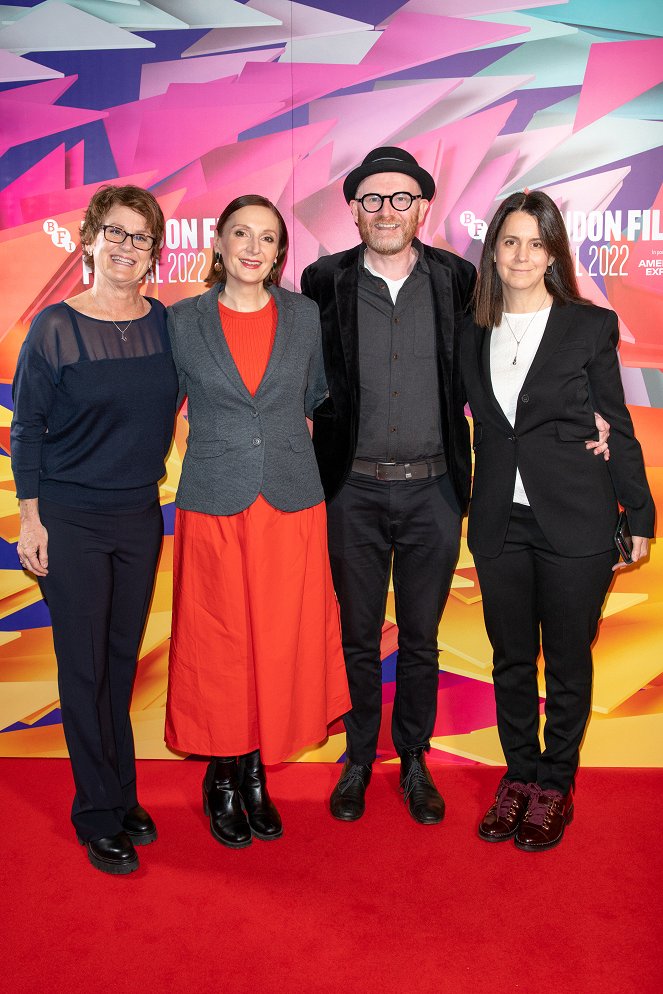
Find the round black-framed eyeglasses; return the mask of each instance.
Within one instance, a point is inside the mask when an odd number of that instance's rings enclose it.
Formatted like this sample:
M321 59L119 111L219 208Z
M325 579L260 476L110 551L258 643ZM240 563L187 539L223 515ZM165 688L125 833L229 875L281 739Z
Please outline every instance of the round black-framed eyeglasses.
M389 195L380 195L376 193L368 193L359 198L355 198L357 201L367 213L375 213L381 210L385 201L389 201L393 209L402 212L407 211L411 206L414 200L421 199L423 195L415 195L405 191L400 191Z
M131 233L122 228L121 226L109 224L110 225L103 225L101 229L107 241L117 244L121 244L129 237L135 249L143 251L150 251L154 246L157 240L153 236L141 233Z

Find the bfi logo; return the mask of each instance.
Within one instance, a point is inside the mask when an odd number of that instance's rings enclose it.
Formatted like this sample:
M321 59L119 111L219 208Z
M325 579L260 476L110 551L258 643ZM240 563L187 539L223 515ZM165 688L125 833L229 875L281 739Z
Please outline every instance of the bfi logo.
M61 248L70 253L74 252L76 246L72 239L69 230L59 226L56 220L52 219L46 219L43 224L43 230L51 239L53 243L57 248Z
M482 218L477 218L473 212L469 210L464 210L459 217L460 223L467 229L472 239L477 240L484 241L487 228L487 224Z

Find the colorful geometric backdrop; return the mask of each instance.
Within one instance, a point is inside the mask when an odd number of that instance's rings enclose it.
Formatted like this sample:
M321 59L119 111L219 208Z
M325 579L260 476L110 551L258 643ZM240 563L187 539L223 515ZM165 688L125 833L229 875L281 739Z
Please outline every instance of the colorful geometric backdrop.
M169 221L153 294L167 303L200 292L216 218L231 197L259 191L279 205L292 236L284 285L297 288L302 268L317 257L355 244L357 235L341 193L342 178L374 145L397 144L409 149L437 178L438 188L422 238L478 261L484 224L502 197L525 186L546 189L565 214L583 294L619 312L624 384L657 503L663 507L663 247L661 167L663 163L663 4L658 0L572 0L548 4L502 0L311 0L307 3L267 0L49 0L0 7L0 270L3 276L0 343L0 756L65 755L49 617L33 579L19 568L15 549L19 519L8 455L12 376L19 347L36 311L83 288L78 226L90 195L103 182L137 183L155 192ZM582 751L585 765L660 765L663 761L662 599L663 547L654 545L646 568L620 573L608 598L595 655L594 711ZM490 656L473 562L464 542L441 631L439 705L431 758L446 762L501 763L491 682ZM164 758L163 728L171 595L173 502L188 428L180 417L161 495L167 532L135 687L132 714L139 756ZM389 734L396 642L391 593L384 633L384 721L380 744L382 762L395 758ZM325 745L298 758L337 761L344 752L343 726L337 725Z

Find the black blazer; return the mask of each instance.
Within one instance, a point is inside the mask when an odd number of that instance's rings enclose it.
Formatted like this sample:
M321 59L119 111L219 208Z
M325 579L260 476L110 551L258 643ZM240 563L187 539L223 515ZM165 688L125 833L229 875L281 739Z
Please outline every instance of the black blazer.
M360 404L360 388L358 346L358 262L365 248L363 244L342 253L324 257L304 270L301 281L302 292L316 302L320 308L324 359L330 396L314 413L313 442L326 497L330 501L339 491L350 473L357 446ZM430 269L437 338L437 357L442 435L450 477L461 508L466 509L469 494L471 466L468 425L465 417L460 364L460 339L463 321L472 293L476 276L474 267L461 258L445 251L421 245L417 240L415 247L423 254Z
M468 318L463 337L463 382L474 419L475 469L467 539L472 552L492 558L502 551L511 510L516 470L518 466L533 513L545 536L558 554L573 557L597 554L611 549L619 502L627 509L632 534L649 537L654 534L654 506L645 473L643 458L624 399L616 349L619 335L616 313L591 305L553 303L544 334L518 399L515 424L512 428L493 394L490 373L490 330L481 329ZM610 461L585 450L584 440L597 438L593 411L598 411L610 424Z

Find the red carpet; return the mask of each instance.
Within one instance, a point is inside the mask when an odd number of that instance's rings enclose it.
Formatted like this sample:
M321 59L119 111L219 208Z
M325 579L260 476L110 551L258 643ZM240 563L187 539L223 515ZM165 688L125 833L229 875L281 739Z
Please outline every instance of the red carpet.
M333 821L324 804L339 771L335 766L295 764L274 769L270 781L285 822L284 839L238 851L223 849L209 835L200 808L200 782L204 768L200 762L140 762L141 799L159 823L160 840L140 850L141 870L127 877L110 877L92 869L67 820L72 781L67 762L55 760L2 760L3 794L3 990L11 994L63 992L73 994L289 994L557 994L648 994L661 991L662 847L658 802L663 786L663 771L582 770L579 780L575 819L559 848L542 854L519 853L511 843L488 845L476 838L476 823L489 801L500 771L476 767L434 767L448 806L442 826L420 827L408 817L397 794L397 766L377 766L369 790L366 816L352 826Z

